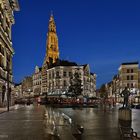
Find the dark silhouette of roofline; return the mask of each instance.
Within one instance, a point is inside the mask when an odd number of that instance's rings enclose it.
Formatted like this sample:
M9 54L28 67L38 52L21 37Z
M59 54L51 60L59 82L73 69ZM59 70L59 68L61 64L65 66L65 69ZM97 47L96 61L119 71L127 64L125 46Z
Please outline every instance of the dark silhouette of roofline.
M128 65L139 64L139 62L137 61L135 62L129 62L123 63L120 65Z

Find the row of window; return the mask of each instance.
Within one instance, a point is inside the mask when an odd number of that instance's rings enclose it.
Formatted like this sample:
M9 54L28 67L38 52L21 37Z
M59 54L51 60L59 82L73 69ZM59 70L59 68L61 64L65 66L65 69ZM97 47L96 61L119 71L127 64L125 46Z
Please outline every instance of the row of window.
M5 78L5 74L0 68L0 77L1 77Z
M61 74L58 70L56 73L56 75L53 73L49 73L49 79L53 78L57 77L55 78L60 78ZM72 72L66 72L64 71L62 76L64 77L68 77L66 76L71 77L73 76ZM79 74L80 74L80 73L79 72Z
M2 56L0 54L0 67L4 68L4 65Z
M4 46L3 48L1 43L0 45L0 52L4 57ZM9 52L6 52L6 53L6 59L9 61L11 61L11 55L7 53Z
M4 55L4 49L0 43L0 53Z
M41 85L41 81L37 81L39 82L35 82L33 83L34 87L36 85Z
M134 84L132 83L127 83L127 87L130 88L134 88Z
M53 86L51 87L56 86L61 86L59 85L64 86L68 86L69 85L69 81L68 83L65 79L63 82L64 83L61 83L57 81L58 82L54 82L50 83L49 81L49 87L50 87Z
M127 76L127 80L134 80L134 76L132 74L131 76Z
M5 15L4 11L1 6L0 4L0 24L2 25L1 28L2 26L4 30L7 34L10 39L11 39L10 34L10 23L8 21L7 17L5 17Z
M3 71L0 69L0 78L8 79L7 78L7 74ZM12 81L12 77L9 73L9 81Z
M127 69L127 73L133 73L135 71L132 69Z
M34 75L33 78L33 80L41 79L41 75Z
M0 67L4 69L5 67L4 66L4 62L2 56L0 54ZM7 62L7 68L11 69L10 68L10 67L9 63L10 65L9 61L5 61Z

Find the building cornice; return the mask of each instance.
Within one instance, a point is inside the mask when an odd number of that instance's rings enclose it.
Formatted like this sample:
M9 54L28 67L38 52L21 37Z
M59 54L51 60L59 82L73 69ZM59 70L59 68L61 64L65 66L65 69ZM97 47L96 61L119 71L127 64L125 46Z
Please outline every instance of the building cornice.
M66 68L76 68L74 69L81 68L82 70L83 66L55 66L55 67L47 69L47 71L56 69L60 69L63 68L61 69Z
M14 54L14 50L12 46L12 43L5 34L5 33L2 27L0 25L0 29L1 33L0 31L0 36L4 43L8 45L5 46L9 46L6 48L9 49L12 53L13 54Z
M4 6L4 10L6 11L8 16L12 23L13 25L15 22L13 12L14 11L19 11L19 5L17 0L1 0L1 2L2 2Z
M19 11L20 9L18 0L11 0L11 5L13 10L15 11Z

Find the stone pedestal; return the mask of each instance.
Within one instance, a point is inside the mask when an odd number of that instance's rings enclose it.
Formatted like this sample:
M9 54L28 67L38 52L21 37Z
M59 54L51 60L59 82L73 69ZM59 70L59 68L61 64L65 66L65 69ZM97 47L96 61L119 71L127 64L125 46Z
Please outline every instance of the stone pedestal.
M129 108L120 108L119 111L118 116L119 122L121 126L131 127L132 115L132 110Z
M120 108L119 111L119 117L118 115L119 120L126 121L131 121L132 119L132 110L129 108Z

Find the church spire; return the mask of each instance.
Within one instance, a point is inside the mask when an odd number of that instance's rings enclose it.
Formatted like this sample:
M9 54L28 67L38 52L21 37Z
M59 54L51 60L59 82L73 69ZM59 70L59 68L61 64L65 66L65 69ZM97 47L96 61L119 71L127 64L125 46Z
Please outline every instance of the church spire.
M47 48L46 55L44 63L55 63L58 58L59 60L59 52L58 43L58 39L56 31L56 27L53 14L51 12L51 17L50 15L48 30L47 39L46 50Z
M52 11L51 14L49 22L49 32L55 32L56 34L56 27L53 15Z

